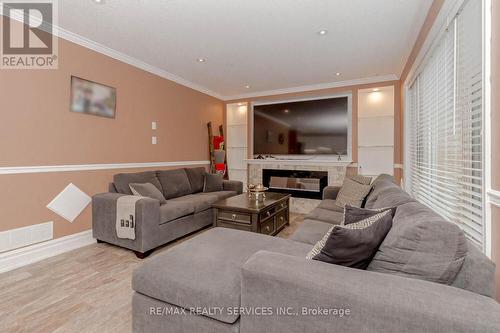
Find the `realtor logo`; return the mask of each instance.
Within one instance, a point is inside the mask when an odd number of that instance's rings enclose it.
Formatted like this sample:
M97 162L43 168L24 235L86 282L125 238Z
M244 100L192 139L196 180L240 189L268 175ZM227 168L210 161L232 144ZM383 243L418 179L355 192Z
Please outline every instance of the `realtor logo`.
M1 45L1 56L0 69L57 69L57 38L53 35L54 26L56 26L57 6L56 0L42 0L30 2L14 0L9 1L1 1L0 6L2 22Z

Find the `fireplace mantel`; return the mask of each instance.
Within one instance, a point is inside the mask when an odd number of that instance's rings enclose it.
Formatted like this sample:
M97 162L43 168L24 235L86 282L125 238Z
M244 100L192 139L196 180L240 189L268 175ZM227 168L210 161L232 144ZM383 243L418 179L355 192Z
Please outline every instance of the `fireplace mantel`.
M351 161L341 161L329 159L279 159L268 158L264 159L250 159L244 160L249 164L264 164L287 165L302 166L311 165L326 165L346 167L356 167L356 164Z

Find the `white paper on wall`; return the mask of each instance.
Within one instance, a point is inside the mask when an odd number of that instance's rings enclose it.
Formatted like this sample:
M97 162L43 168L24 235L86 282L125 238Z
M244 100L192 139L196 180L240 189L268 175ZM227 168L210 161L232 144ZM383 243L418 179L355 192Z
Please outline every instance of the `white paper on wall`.
M70 222L73 222L87 206L91 202L91 198L85 192L81 191L78 187L71 183L67 187L54 198L46 207L51 210L55 213L59 215Z

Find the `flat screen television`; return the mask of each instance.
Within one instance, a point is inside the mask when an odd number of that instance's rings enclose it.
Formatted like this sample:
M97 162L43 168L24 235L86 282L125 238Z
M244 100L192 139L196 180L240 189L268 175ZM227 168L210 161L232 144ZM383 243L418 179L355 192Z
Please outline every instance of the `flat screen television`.
M349 118L348 97L336 97L321 99L289 102L261 105L254 105L253 111L254 131L254 145L253 150L255 155L348 155Z

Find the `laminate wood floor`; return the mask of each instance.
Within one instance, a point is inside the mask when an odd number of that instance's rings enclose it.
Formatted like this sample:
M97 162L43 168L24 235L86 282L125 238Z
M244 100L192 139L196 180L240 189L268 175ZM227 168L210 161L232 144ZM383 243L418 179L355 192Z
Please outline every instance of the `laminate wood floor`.
M141 260L136 258L133 252L107 244L97 243L8 272L0 274L0 332L30 332L131 332L131 299L132 295L131 280L133 270L141 264ZM279 233L278 237L288 238L302 221L302 215L291 214L291 224ZM199 232L167 245L153 252L153 256L208 229Z

